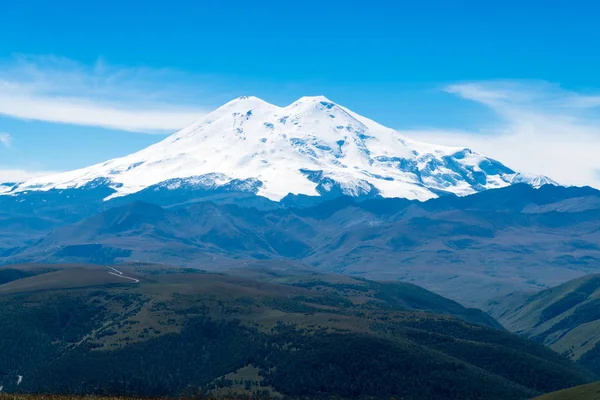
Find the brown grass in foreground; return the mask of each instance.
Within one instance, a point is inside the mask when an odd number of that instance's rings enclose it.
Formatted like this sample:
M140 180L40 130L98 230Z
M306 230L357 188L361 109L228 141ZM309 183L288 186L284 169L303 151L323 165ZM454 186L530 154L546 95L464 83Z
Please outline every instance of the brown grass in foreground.
M580 386L551 393L540 396L531 400L600 400L600 382L595 382L589 384Z

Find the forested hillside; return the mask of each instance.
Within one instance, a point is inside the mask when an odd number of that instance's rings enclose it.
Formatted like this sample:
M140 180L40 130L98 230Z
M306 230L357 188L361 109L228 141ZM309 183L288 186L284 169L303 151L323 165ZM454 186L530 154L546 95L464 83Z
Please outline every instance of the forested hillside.
M196 270L138 265L106 267L75 265L39 269L35 266L12 266L26 276L9 273L14 279L0 286L0 312L5 323L0 326L0 370L25 377L19 386L7 385L4 390L26 392L83 393L155 396L170 396L224 393L230 390L266 395L355 398L363 396L381 398L396 396L418 399L524 399L534 395L583 383L590 379L587 373L547 348L501 330L490 317L412 285L376 282L342 276L278 270L254 268L246 277L204 273Z

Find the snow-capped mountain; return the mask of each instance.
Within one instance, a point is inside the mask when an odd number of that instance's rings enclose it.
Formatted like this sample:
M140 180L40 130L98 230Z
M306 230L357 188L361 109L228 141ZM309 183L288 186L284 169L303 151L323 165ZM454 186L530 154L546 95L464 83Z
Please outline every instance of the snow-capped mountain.
M36 178L14 185L2 186L0 194L14 194L26 191L83 187L97 181L106 182L117 191L111 197L125 196L152 187L176 189L182 186L196 186L210 189L234 185L238 190L255 192L272 200L279 200L289 193L311 195L342 194L355 196L370 195L426 200L447 192L464 195L521 182L537 186L556 183L548 178L517 173L499 162L465 148L440 146L409 140L398 133L332 102L323 96L302 98L286 107L278 107L255 97L241 97L226 104L190 126L145 149L130 155L78 170Z

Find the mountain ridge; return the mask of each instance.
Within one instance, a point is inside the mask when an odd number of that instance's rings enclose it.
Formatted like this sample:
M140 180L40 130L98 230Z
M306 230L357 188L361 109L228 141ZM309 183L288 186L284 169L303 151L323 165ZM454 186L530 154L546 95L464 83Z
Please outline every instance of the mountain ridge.
M600 273L588 275L575 279L536 293L514 293L510 296L493 300L488 303L487 311L501 322L505 328L537 342L542 343L559 353L567 356L597 374L600 373L600 336L597 331L600 326L600 313L598 309L600 302Z
M30 191L84 187L91 182L105 180L115 192L105 199L130 195L157 186L175 191L182 186L212 190L223 189L256 194L278 202L289 194L332 197L339 195L397 197L425 200L449 193L465 195L522 182L538 187L557 183L546 177L518 173L499 162L462 147L438 146L405 138L398 133L329 100L322 96L304 97L285 107L275 106L255 97L241 97L227 103L191 125L157 143L130 155L81 169L43 177L37 177L15 185L2 185L0 193L16 195Z

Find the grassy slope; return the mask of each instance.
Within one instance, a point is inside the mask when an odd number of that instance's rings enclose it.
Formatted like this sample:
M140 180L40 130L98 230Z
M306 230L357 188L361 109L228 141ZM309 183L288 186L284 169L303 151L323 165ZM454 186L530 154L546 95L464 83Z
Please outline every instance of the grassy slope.
M600 400L600 382L595 382L590 384L579 386L547 394L537 397L532 400Z
M600 275L588 275L517 301L508 300L491 305L490 313L496 316L501 323L510 331L517 332L547 345L556 351L565 354L600 373L600 360L599 356L600 336Z
M585 374L553 352L505 332L463 321L489 324L489 317L411 285L375 282L345 277L316 275L292 276L288 273L263 273L253 278L203 273L174 269L168 271L150 266L118 266L126 275L140 278L140 284L132 284L107 273L107 269L90 266L70 266L63 269L17 279L0 286L0 308L4 318L13 322L0 326L0 370L26 375L20 390L59 392L127 393L145 395L176 395L190 393L191 386L216 393L224 380L243 380L239 374L252 365L263 379L258 386L252 378L251 391L264 390L292 395L323 396L335 394L348 397L400 394L422 398L490 399L520 398L585 382Z

